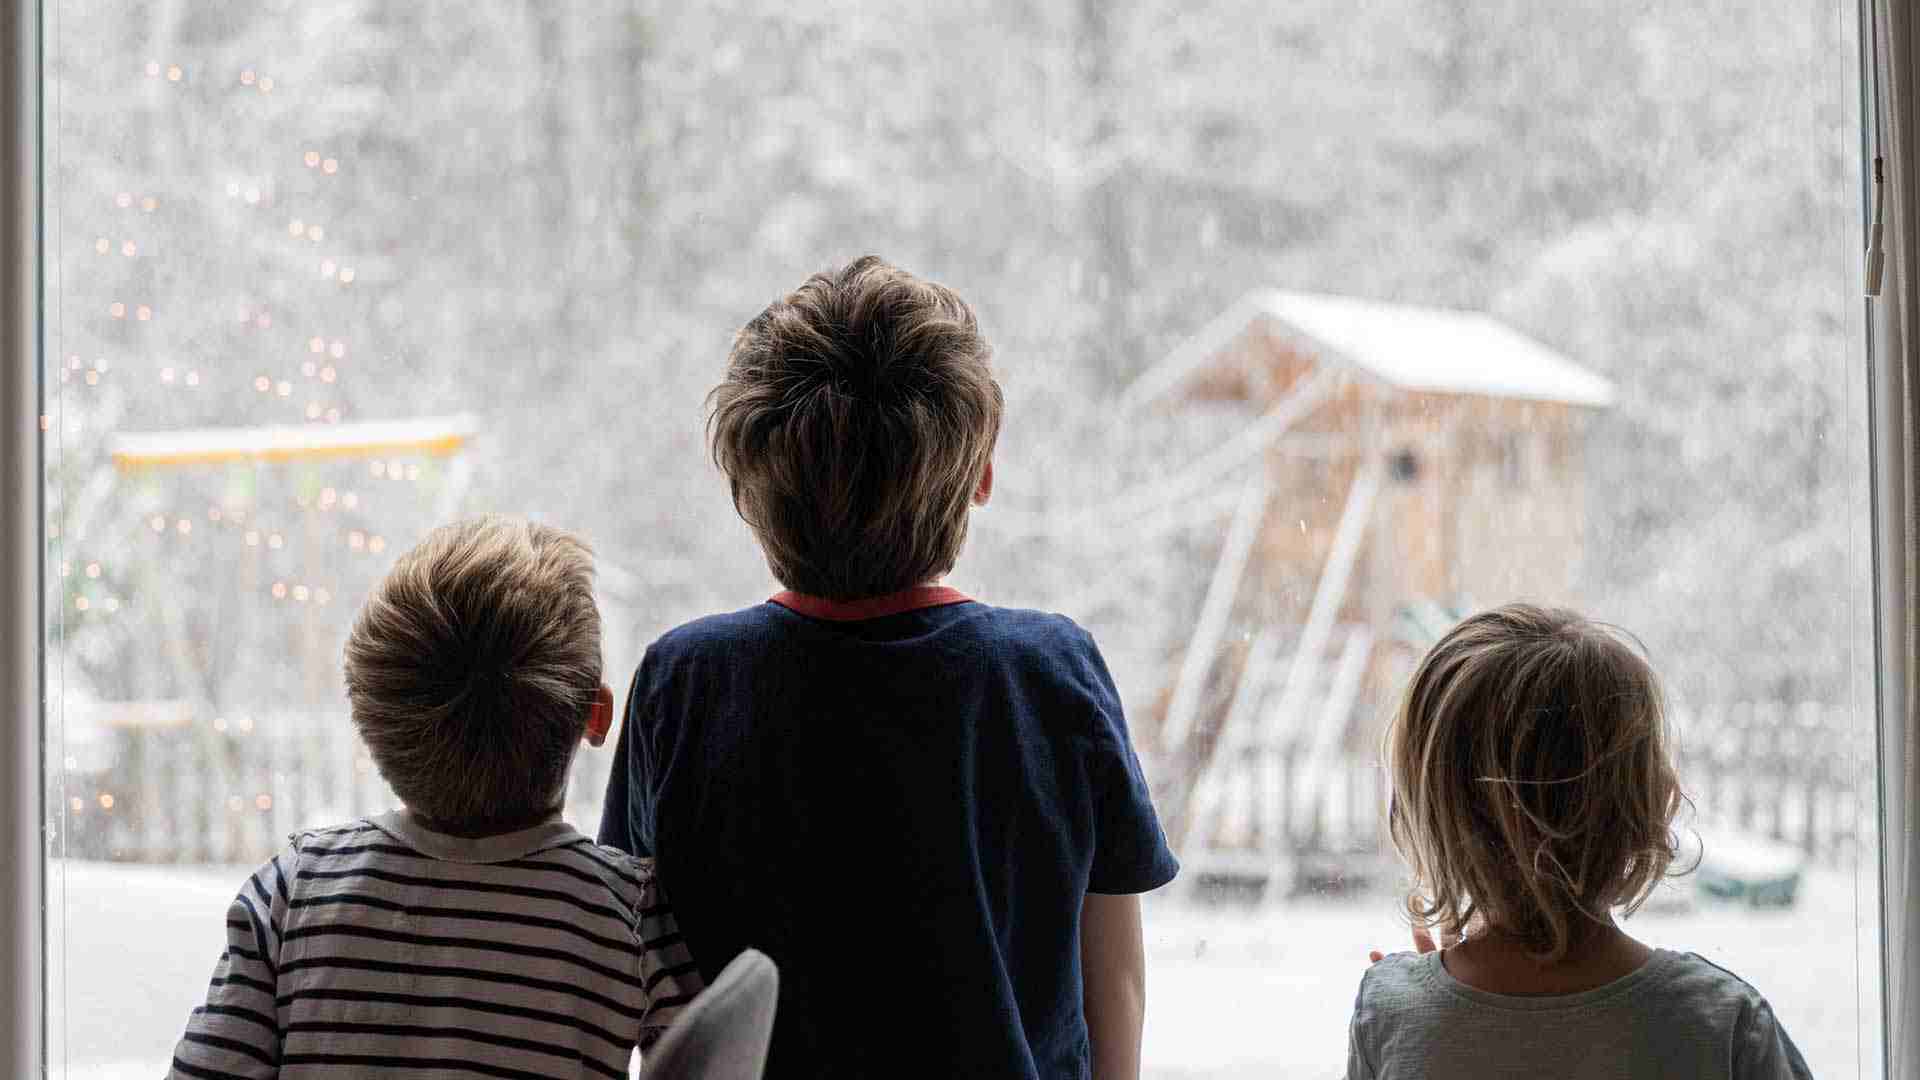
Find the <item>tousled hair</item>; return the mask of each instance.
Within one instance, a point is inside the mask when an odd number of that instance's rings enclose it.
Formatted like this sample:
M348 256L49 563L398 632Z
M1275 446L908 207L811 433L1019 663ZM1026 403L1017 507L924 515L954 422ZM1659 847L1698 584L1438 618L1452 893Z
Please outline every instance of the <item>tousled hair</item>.
M872 255L837 270L816 274L751 320L734 338L723 381L708 395L711 456L728 480L735 508L755 533L775 577L790 590L835 599L859 599L917 586L951 571L965 542L970 501L990 460L1000 424L1004 397L990 370L991 350L969 305L950 289L923 280Z
M556 809L601 680L600 619L592 593L593 555L581 539L546 525L485 517L442 526L400 557L363 606L345 644L345 679L353 720L381 774L409 809L440 829L473 835L506 831L537 823Z
M1554 962L1616 910L1631 914L1668 873L1677 853L1672 824L1685 799L1668 752L1661 686L1645 657L1623 633L1567 610L1514 604L1473 615L1448 632L1420 662L1385 736L1391 788L1390 835L1411 872L1410 916L1416 925L1452 936L1491 927L1515 938L1539 959Z

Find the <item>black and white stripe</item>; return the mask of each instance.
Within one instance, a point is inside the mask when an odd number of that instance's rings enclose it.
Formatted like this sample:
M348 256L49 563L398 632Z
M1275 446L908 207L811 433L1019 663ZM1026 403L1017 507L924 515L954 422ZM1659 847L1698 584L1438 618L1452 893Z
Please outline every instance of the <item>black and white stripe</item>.
M403 813L294 837L291 846L259 869L241 889L227 911L227 945L210 985L206 1006L196 1009L175 1052L172 1076L193 1078L332 1077L431 1071L489 1077L624 1077L633 1047L650 1043L701 985L648 861L599 847L559 821L509 836L468 840L427 832Z

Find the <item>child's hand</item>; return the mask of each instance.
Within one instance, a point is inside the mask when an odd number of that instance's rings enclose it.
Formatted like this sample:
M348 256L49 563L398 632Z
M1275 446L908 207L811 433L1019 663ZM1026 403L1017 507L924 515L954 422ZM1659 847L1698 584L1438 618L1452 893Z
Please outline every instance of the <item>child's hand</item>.
M1434 952L1438 947L1430 933L1423 928L1415 927L1412 931L1412 936L1416 951L1421 954ZM1384 959L1385 953L1379 950L1373 950L1368 953L1370 963L1376 963ZM1459 943L1457 938L1449 938L1446 943L1448 947Z
M1444 934L1441 944L1437 947L1433 938L1426 928L1417 924L1424 914L1417 894L1410 894L1406 897L1407 913L1415 922L1412 931L1413 943L1418 954L1434 953L1440 947L1450 948L1460 943L1461 937L1458 933ZM1384 959L1385 953L1379 950L1371 950L1369 954L1370 963L1377 963Z

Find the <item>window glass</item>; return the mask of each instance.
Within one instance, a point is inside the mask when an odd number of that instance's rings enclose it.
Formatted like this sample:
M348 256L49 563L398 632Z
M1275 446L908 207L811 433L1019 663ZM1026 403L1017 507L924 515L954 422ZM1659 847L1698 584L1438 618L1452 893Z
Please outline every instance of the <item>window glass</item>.
M342 640L368 587L434 523L478 511L520 514L581 530L598 548L608 681L621 688L650 638L686 618L754 603L776 588L704 453L702 404L736 327L809 273L872 251L955 287L979 308L1008 399L994 505L978 513L954 583L990 602L1063 611L1093 631L1108 659L1185 874L1148 903L1150 1077L1336 1073L1368 948L1402 948L1401 872L1382 836L1379 731L1411 664L1457 617L1519 597L1575 605L1637 633L1667 680L1702 869L1665 887L1629 929L1728 966L1764 991L1820 1076L1877 1070L1859 231L1858 79L1852 5L1136 0L803 3L49 2L51 257L48 642L52 686L56 1072L73 1078L155 1074L204 989L234 886L288 831L385 809L393 801L349 727L340 677ZM583 753L569 804L591 830L611 755Z

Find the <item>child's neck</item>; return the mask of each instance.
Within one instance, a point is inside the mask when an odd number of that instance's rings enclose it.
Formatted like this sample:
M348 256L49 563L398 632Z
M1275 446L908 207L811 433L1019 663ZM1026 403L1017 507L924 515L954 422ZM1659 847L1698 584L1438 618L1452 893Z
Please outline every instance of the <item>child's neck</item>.
M464 824L439 822L408 807L407 812L420 826L430 831L462 839L483 839L520 832L559 818L561 814L561 806L557 803L549 810L522 818L516 818L481 824Z
M1466 985L1487 992L1519 996L1572 994L1605 986L1641 968L1654 952L1610 922L1592 927L1578 937L1561 960L1546 965L1529 953L1527 945L1496 929L1488 929L1444 950L1441 960L1449 974Z

